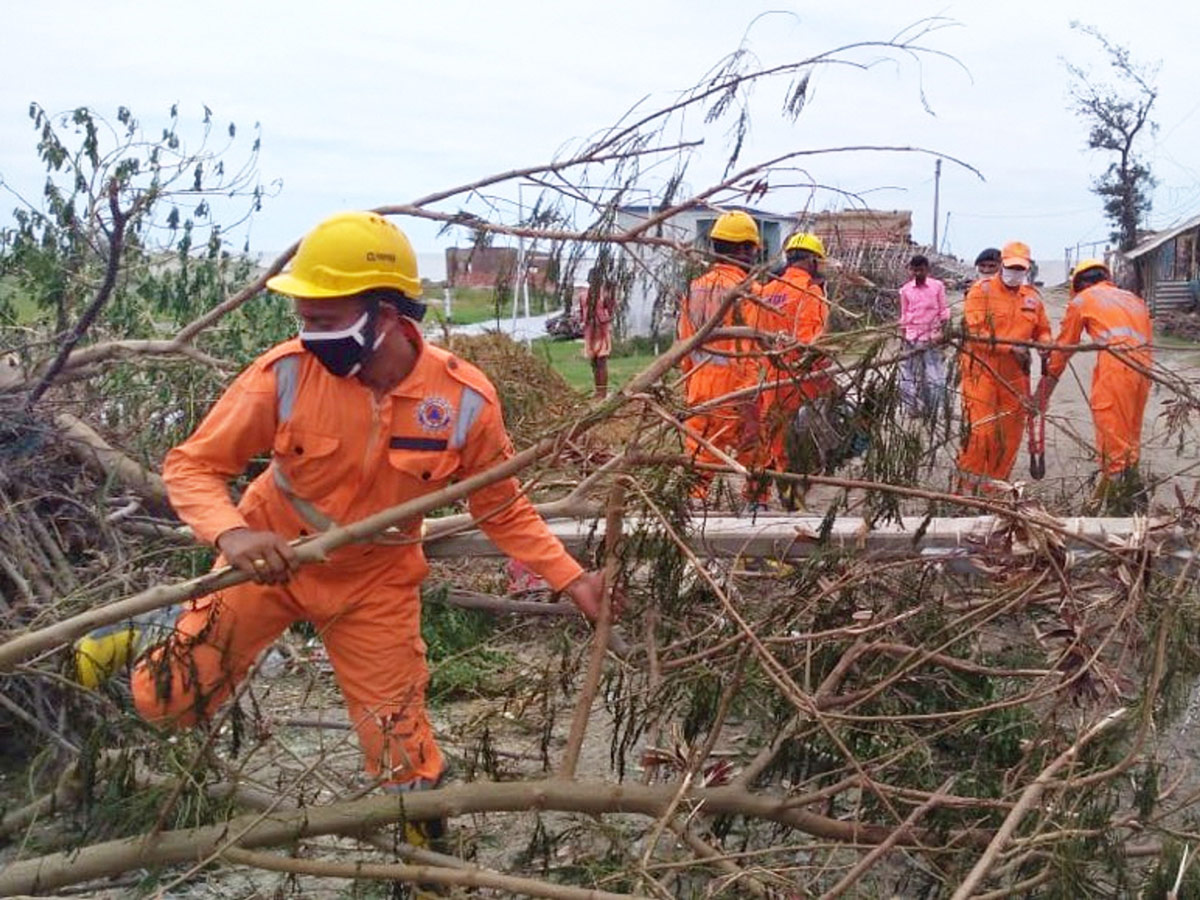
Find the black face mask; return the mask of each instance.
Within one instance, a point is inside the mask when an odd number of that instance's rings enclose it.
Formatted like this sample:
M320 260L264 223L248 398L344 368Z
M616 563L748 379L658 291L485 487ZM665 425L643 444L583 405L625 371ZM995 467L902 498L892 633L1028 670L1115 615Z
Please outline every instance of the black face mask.
M375 336L377 309L373 307L367 310L351 327L337 331L301 331L299 337L304 348L315 355L330 373L340 377L349 377L358 373L382 340L383 335Z

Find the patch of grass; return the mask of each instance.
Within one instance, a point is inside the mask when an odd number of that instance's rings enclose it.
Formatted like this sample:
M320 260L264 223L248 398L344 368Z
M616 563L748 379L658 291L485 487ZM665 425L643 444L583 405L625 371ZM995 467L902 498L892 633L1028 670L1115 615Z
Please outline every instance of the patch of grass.
M426 644L430 671L430 682L427 692L428 702L435 703L475 696L492 696L503 692L508 685L507 672L511 672L515 662L510 654L489 647L487 643L494 631L494 618L485 612L460 609L439 601L449 586L441 584L427 595L423 604L421 631Z
M591 393L594 385L590 361L583 356L581 340L564 341L545 338L533 341L533 351L548 362L574 389L583 393ZM655 357L649 345L635 344L628 347L621 345L614 346L614 353L609 360L609 390L618 389L633 376L646 367Z
M483 288L453 288L452 293L452 300L450 324L472 324L494 320L496 316L495 292L491 289ZM428 316L439 324L445 322L444 305L444 288L434 287L426 292L423 298L428 305ZM500 303L501 318L511 318L511 297L503 296Z
M497 315L495 290L490 288L457 287L452 289L450 324L459 325L495 321ZM440 324L445 321L444 306L444 288L435 286L427 289L423 297L429 308L427 313L429 320ZM512 288L505 288L502 293L499 305L501 320L512 320ZM530 313L536 315L550 311L545 305L545 299L530 293Z
M39 311L34 301L26 295L20 292L15 278L11 276L0 277L0 320L8 319L13 325L24 326L31 325L36 322L39 316Z

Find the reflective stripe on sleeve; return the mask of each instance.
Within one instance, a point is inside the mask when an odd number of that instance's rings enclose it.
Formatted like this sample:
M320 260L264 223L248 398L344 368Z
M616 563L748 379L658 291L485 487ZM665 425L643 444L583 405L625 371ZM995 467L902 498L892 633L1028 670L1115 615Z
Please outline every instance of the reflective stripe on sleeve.
M464 387L461 395L458 413L449 445L453 449L459 449L464 446L471 430L485 407L487 402L483 395L469 387Z

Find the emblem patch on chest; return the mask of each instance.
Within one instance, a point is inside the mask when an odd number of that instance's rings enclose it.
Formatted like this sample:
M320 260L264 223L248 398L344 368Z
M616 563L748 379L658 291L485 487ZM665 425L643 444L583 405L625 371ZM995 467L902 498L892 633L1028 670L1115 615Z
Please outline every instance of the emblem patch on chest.
M427 397L421 401L416 410L416 418L419 425L426 431L438 431L447 428L451 423L453 416L453 408L448 401L440 397Z

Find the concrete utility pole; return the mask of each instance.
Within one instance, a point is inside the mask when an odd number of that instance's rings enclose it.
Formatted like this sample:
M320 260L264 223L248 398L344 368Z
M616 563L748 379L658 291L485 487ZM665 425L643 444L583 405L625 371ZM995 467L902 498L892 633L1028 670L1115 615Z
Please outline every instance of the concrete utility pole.
M932 247L935 253L938 251L938 224L939 214L940 192L941 159L940 158L935 161L935 173L934 177L935 183L933 213L933 228Z

